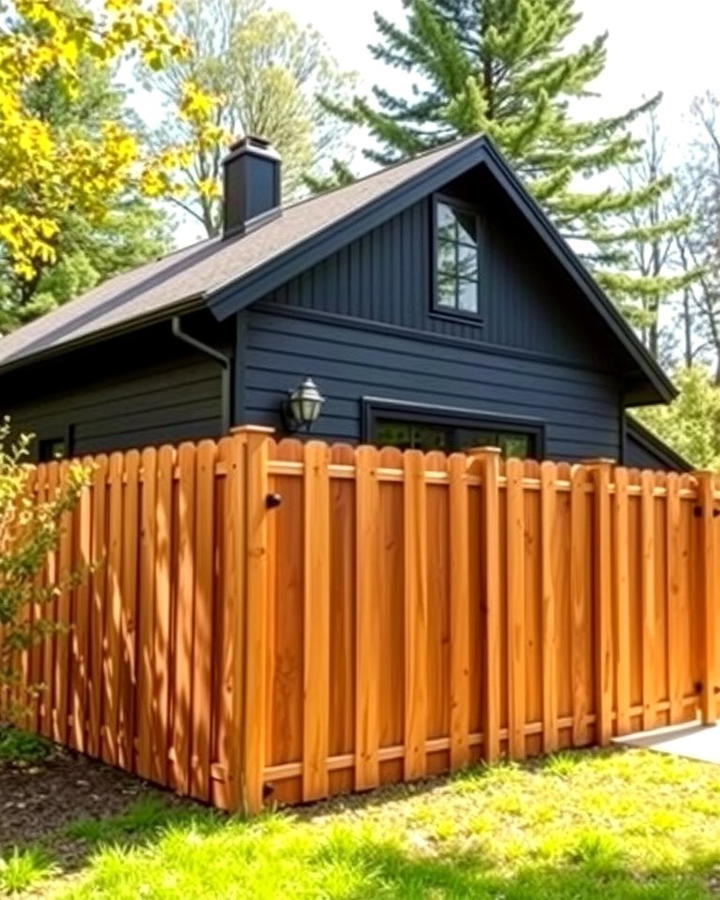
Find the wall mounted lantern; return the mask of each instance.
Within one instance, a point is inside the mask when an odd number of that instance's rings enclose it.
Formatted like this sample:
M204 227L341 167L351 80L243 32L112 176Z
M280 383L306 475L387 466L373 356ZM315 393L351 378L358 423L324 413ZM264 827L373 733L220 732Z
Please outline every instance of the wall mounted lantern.
M325 399L320 393L312 378L308 376L304 378L294 390L290 391L284 403L283 408L286 425L289 431L305 430L309 432L313 424L319 417Z

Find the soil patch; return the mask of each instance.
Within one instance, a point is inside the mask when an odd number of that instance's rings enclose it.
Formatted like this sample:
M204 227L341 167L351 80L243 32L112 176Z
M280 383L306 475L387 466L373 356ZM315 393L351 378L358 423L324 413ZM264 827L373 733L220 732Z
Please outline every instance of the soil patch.
M55 747L42 763L0 763L0 857L14 846L22 847L39 843L49 848L64 868L79 860L86 848L85 842L67 837L64 833L69 824L83 818L101 819L121 814L143 796L157 796L170 809L174 807L201 808L199 804L158 788L130 774L63 748Z

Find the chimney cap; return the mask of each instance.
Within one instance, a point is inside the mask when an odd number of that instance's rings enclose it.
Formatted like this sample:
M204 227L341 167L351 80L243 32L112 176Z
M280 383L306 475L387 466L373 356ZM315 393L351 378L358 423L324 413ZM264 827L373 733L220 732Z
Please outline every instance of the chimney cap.
M246 135L237 138L231 143L226 161L244 153L249 153L280 161L280 156L268 139L253 135Z

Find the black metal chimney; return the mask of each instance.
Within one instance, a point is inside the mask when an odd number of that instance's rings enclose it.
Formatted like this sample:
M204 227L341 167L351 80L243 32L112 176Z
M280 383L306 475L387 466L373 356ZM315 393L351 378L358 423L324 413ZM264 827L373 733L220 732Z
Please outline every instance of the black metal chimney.
M252 220L279 209L281 200L281 158L267 140L252 136L246 136L233 144L224 160L223 236L227 237L244 232Z

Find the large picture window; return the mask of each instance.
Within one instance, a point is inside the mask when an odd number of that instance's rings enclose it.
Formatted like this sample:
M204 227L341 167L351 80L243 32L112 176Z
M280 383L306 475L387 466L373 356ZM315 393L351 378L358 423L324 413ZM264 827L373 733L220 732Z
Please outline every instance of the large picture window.
M477 214L469 208L438 199L435 205L436 227L435 308L440 311L476 316L480 314L479 301L479 268L478 223Z
M377 446L393 446L402 449L438 450L447 453L466 450L480 446L498 446L505 457L529 458L541 458L543 451L542 441L543 431L542 424L536 421L487 416L470 410L426 406L422 404L406 404L372 398L365 398L365 440Z

